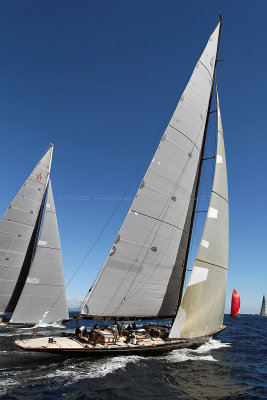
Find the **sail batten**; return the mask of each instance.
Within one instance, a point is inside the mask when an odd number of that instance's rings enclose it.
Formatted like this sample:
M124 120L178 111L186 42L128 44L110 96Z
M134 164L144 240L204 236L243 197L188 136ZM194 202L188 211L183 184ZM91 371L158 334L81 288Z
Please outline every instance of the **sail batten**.
M217 92L217 115L218 119L217 140L217 154L210 201L205 224L199 247L191 274L180 306L169 336L172 338L188 338L204 336L216 331L221 328L224 312L226 285L228 265L229 229L229 214L228 191L226 161L221 116L218 96Z
M115 241L108 257L96 281L84 301L82 310L82 314L120 317L160 315L165 297L169 293L170 279L174 279L177 289L181 278L181 274L172 274L181 242L184 243L188 230L188 222L192 215L192 194L195 189L195 178L198 170L202 145L214 75L220 25L218 24L198 62L169 123L148 169L142 181L132 205ZM164 314L175 315L179 296L179 289L176 294L171 294L172 301L165 302ZM182 271L184 266L182 262L177 267Z
M31 257L26 258L30 243L32 243L31 247L34 245L36 232L36 224L40 215L40 211L45 194L50 171L51 162L53 150L53 145L47 152L34 169L19 191L6 211L0 222L0 241L1 245L0 256L0 313L12 312L20 295L16 291L18 279L23 272L24 267L27 274Z

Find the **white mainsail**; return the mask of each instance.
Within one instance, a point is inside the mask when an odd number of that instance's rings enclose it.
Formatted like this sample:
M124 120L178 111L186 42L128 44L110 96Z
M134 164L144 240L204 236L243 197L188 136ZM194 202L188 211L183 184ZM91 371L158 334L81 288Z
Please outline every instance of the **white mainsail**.
M229 214L228 195L227 172L224 142L219 101L217 92L217 104L218 132L216 164L213 181L212 191L205 225L196 258L192 272L178 312L169 336L171 338L188 338L204 336L216 331L221 328L224 314L226 285L227 278L228 264L229 230Z
M12 323L21 323L36 324L44 314L43 323L50 323L68 318L68 310L67 306L64 279L62 258L59 234L55 207L51 183L51 180L49 183L45 210L42 227L38 242L27 279L17 305L10 321Z
M264 295L263 297L262 304L260 314L262 316L267 316L267 303Z
M136 195L135 199L114 243L107 259L97 279L84 301L82 311L83 315L127 317L135 316L146 317L166 315L175 315L182 281L184 262L188 238L188 222L191 218L192 210L192 199L194 200L196 177L198 171L214 76L220 28L220 22L210 38L203 52L183 93Z
M37 226L40 222L43 203L47 187L50 171L53 149L52 144L50 148L34 169L19 191L6 211L0 222L0 313L13 312L26 278L33 251L35 244L36 236L38 232Z

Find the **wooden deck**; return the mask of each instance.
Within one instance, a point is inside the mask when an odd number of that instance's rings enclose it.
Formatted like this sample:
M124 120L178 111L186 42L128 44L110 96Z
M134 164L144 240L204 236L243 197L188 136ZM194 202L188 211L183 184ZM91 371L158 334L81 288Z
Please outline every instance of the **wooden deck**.
M18 346L26 350L47 349L71 349L69 350L78 349L109 349L134 348L138 348L146 346L155 346L161 344L161 345L167 343L160 338L150 339L144 339L138 340L138 344L129 343L125 343L126 337L122 337L115 343L96 344L94 345L85 343L74 337L37 337L39 338L30 339L16 340L15 343Z

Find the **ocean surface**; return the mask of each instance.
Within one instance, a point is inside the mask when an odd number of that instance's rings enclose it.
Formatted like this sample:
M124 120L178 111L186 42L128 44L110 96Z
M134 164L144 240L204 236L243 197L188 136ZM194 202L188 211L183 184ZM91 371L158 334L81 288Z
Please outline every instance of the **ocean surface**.
M13 346L13 341L18 338L25 338L31 334L32 329L0 327L0 399L43 399L126 399L243 399L267 399L267 318L250 315L243 315L239 318L231 318L226 314L224 322L228 327L218 336L195 350L186 349L169 351L163 355L150 357L134 356L121 356L110 358L89 359L69 358L46 354L24 352ZM71 332L75 325L74 321L68 321L65 328L55 327L40 328L37 334L46 336L57 335L67 332ZM90 326L92 322L86 322Z

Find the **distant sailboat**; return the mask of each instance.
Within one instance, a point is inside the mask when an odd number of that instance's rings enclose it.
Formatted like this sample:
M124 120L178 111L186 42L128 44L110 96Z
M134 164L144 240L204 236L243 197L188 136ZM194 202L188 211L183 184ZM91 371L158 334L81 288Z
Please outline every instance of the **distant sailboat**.
M53 144L34 169L19 191L6 211L0 222L0 314L12 314L10 324L26 324L34 325L43 318L43 323L50 323L68 318L60 243L51 183L49 179L53 149Z
M240 307L240 297L237 291L234 289L232 294L231 309L231 317L235 317L239 315L238 314Z
M191 275L184 296L182 297L196 206L196 202L202 168L212 97L215 87L216 60L221 26L221 20L208 42L181 97L176 109L162 137L159 145L138 190L134 200L101 270L96 280L84 300L80 317L99 320L121 320L173 318L172 327L146 326L141 331L134 327L127 333L115 323L113 330L103 329L93 329L86 337L82 332L75 337L38 338L15 342L19 347L28 350L84 355L144 353L191 346L204 341L224 329L223 322L228 262L228 192L226 163L222 125L218 94L217 95L217 153L210 201L205 226Z
M266 300L264 294L263 297L261 309L260 314L261 316L265 316L266 318L267 314L267 305Z

